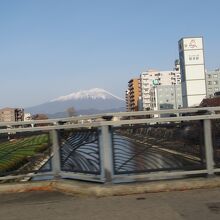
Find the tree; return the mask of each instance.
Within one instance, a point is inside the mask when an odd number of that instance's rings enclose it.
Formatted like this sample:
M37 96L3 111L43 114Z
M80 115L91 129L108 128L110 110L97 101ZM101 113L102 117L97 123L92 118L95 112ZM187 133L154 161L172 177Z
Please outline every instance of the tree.
M32 120L47 120L48 118L49 117L45 114L34 114L36 115L32 115ZM50 124L46 123L42 123L42 125L40 122L39 124L31 125L36 127L41 126L47 126Z
M48 119L48 116L45 114L36 114L32 116L32 120L44 120Z
M76 111L74 107L71 107L66 110L68 114L69 118L70 117L78 116L77 115Z

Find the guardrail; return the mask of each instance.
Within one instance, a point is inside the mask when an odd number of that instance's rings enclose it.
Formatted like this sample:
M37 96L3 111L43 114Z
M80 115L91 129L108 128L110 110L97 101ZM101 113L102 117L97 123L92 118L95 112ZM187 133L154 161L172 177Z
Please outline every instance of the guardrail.
M206 108L193 108L173 110L110 113L76 117L55 119L20 122L0 122L0 182L17 181L27 181L39 179L58 178L70 178L90 181L103 182L127 182L131 181L167 178L187 177L193 175L212 175L220 173L220 113L220 107L210 107ZM158 114L161 117L155 118L151 117Z

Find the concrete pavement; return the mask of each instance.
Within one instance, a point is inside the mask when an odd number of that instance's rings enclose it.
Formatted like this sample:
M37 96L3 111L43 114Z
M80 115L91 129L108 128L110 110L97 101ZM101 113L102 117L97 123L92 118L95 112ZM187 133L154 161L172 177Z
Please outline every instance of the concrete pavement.
M220 188L220 177L218 176L208 177L189 178L183 179L162 180L154 181L138 182L114 184L104 184L98 183L73 180L62 179L45 181L31 181L19 183L8 183L0 184L0 193L15 193L19 192L42 191L56 191L70 194L74 195L95 196L99 197L112 196L119 196L135 194L152 193L157 192L178 191L208 188Z
M0 196L0 219L5 220L70 220L68 219L81 220L115 220L119 219L134 220L174 220L185 220L183 219L193 220L197 219L202 220L220 220L220 192L219 187L215 189L206 189L182 191L167 192L140 194L121 196L98 197L78 196L68 195L58 192L52 192L42 191L2 194Z

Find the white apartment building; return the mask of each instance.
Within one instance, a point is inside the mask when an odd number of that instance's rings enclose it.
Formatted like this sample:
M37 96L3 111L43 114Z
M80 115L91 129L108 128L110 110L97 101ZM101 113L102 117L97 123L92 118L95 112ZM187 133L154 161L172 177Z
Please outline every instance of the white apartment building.
M206 71L206 84L207 94L207 98L209 98L213 97L215 93L220 91L220 69L217 69L213 71Z
M181 84L181 78L179 66L179 62L177 61L175 61L175 69L171 71L166 71L150 70L141 73L140 77L141 85L141 91L142 105L142 109L140 110L148 110L152 109L152 103L151 105L152 99L152 89L159 85L165 85L167 86L172 85Z

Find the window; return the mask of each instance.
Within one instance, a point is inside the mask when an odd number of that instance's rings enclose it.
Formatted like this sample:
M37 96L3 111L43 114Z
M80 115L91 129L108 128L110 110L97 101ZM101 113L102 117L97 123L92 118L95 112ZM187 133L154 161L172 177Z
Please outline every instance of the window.
M217 74L213 74L213 77L216 78L219 76Z
M216 86L214 90L216 91L219 91L219 88L217 87Z
M212 81L208 81L208 85L212 85Z
M211 78L211 74L208 74L208 78L210 79Z
M214 81L213 84L216 85L218 84L218 81Z

